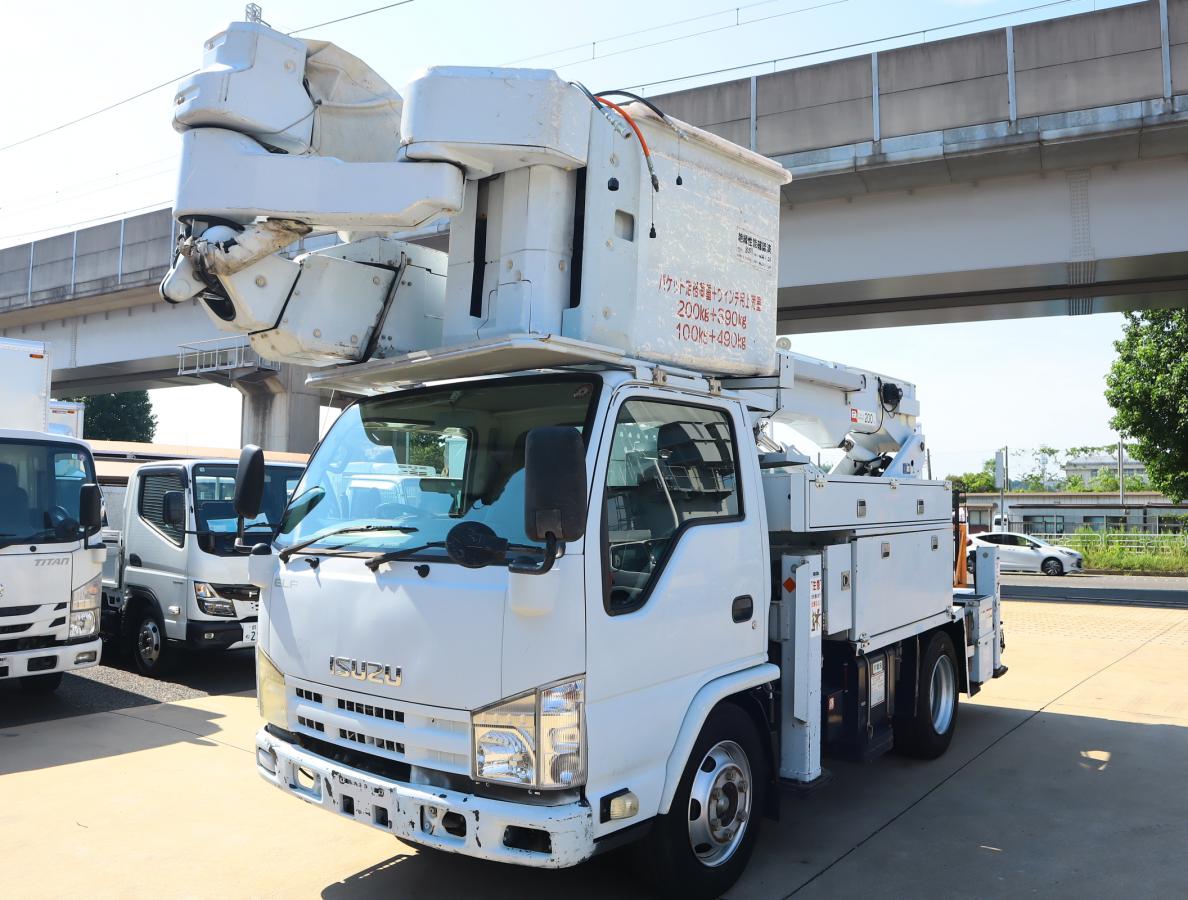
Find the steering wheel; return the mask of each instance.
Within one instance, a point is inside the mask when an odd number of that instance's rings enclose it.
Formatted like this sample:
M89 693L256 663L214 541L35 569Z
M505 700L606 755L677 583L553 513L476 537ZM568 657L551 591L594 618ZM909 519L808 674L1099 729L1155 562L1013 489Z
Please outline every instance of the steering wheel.
M77 529L77 522L63 506L54 506L45 514L49 525L55 533L63 535Z
M408 516L422 515L425 511L412 505L394 501L377 505L374 511L374 517L379 518L398 518Z

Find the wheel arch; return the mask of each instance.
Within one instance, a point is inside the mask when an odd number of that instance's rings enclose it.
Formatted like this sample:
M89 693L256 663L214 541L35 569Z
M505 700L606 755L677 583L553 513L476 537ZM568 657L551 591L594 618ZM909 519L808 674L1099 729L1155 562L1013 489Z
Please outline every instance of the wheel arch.
M725 700L735 702L756 724L765 747L770 747L770 727L759 702L751 693L752 689L778 681L780 674L779 667L770 663L766 663L713 679L700 688L690 703L668 759L665 778L658 811L661 815L668 813L692 749L712 710Z

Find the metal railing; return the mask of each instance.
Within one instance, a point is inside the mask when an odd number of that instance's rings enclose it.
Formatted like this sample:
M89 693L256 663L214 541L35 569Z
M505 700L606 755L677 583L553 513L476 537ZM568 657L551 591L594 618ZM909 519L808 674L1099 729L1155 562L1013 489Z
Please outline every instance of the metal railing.
M1081 531L1067 534L1032 534L1033 537L1078 550L1115 548L1124 551L1159 554L1171 554L1188 552L1188 533L1162 533L1156 534L1142 533L1096 532Z
M266 369L277 370L277 365L260 357L252 347L247 336L227 336L179 345L178 352L178 375L200 376L215 373L232 373L237 371Z

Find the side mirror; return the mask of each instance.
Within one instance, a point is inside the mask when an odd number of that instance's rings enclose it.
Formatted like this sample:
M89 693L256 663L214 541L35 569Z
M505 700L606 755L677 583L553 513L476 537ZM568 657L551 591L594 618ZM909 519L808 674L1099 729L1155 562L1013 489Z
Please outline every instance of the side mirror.
M545 557L539 568L515 560L510 567L514 572L542 574L550 570L556 557L559 542L579 540L584 534L587 511L587 479L584 444L580 433L574 427L537 427L528 433L525 446L525 532L530 539L545 542Z
M265 480L265 463L263 451L258 446L246 445L241 452L237 468L233 502L235 511L239 517L250 519L259 515L262 503Z
M245 519L252 519L259 515L262 504L265 481L265 466L264 453L260 447L248 444L242 449L237 468L233 504L237 517L237 533L234 546L237 551L250 553L254 555L266 555L271 552L267 544L249 545L244 542L244 529Z
M79 522L87 536L99 530L102 525L102 497L99 485L92 483L85 483L80 488L80 503Z
M163 517L165 524L177 528L184 528L185 522L184 496L182 491L173 490L163 493Z

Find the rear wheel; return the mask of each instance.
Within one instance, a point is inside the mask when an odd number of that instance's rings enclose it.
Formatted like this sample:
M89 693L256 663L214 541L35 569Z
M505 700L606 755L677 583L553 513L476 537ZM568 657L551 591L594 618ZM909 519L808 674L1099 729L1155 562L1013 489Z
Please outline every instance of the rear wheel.
M747 864L757 838L768 787L767 761L754 724L744 711L729 703L723 703L712 711L695 744L668 813L660 816L642 847L641 862L649 872L660 895L687 900L718 898L736 882Z
M896 751L905 755L927 759L937 758L945 752L951 742L957 723L959 683L956 655L950 637L942 630L933 633L927 644L919 671L915 713L911 718L897 719L894 723L894 746Z
M1064 574L1064 569L1062 564L1058 559L1052 558L1046 558L1042 564L1041 569L1044 574L1051 576L1060 576Z
M32 693L50 693L56 690L60 686L63 676L62 672L25 676L20 679L21 690Z

